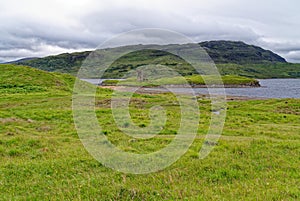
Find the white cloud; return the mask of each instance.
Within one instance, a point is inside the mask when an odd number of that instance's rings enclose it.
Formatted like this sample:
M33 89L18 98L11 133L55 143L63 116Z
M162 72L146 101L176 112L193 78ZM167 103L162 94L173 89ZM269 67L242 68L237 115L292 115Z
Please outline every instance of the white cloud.
M288 2L273 0L259 1L251 0L226 0L222 1L216 0L188 0L184 1L168 0L153 0L149 1L141 0L126 1L122 0L62 0L29 0L25 1L11 0L10 1L0 1L0 60L14 59L21 57L42 56L70 51L92 49L105 40L117 34L134 29L143 28L162 28L177 31L186 35L197 41L222 39L229 40L241 40L253 44L259 45L272 50L288 58L292 58L293 52L300 50L300 14L298 10L300 5L299 1L292 0ZM300 61L294 55L292 61Z

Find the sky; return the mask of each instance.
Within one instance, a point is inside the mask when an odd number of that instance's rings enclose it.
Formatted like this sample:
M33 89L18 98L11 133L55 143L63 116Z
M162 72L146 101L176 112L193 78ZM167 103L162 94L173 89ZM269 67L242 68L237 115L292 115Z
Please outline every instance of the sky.
M300 63L300 0L267 0L261 1L251 0L125 0L19 0L0 0L0 63L27 57L40 57L67 52L93 50L101 43L121 33L136 29L149 28L162 28L181 33L198 42L210 40L228 40L243 41L249 44L257 45L273 51L291 62Z

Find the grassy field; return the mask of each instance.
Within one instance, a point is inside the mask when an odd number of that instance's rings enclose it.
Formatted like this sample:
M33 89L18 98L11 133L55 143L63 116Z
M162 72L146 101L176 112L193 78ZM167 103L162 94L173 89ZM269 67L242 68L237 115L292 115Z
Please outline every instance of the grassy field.
M197 137L187 153L178 161L166 169L159 172L145 175L125 174L111 170L92 158L82 145L75 129L72 117L72 84L74 80L71 76L59 74L52 74L24 67L18 67L7 65L0 65L0 159L0 200L186 200L300 200L300 175L299 171L300 157L300 128L299 124L300 106L300 99L229 101L227 107L227 115L223 135L210 155L203 160L199 160L198 153L209 125L210 113L210 101L204 97L198 96L201 117ZM161 148L168 144L177 133L179 117L178 115L179 107L173 95L167 94L148 95L144 94L135 94L131 102L131 113L133 121L141 127L149 125L148 113L150 107L158 103L166 109L169 118L166 125L161 134L150 140L133 140L120 132L112 118L110 106L110 99L112 91L108 89L98 89L96 96L96 111L100 124L104 127L103 133L116 145L125 151L137 153L148 153Z

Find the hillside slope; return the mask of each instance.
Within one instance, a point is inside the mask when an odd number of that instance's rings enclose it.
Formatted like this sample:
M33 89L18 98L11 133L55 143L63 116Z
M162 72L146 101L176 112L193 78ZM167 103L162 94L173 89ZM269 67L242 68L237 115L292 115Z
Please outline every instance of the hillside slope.
M200 43L201 47L203 47L214 61L216 63L233 63L242 64L257 63L274 62L278 62L285 63L286 61L285 59L274 53L272 51L266 50L260 47L252 45L249 45L239 41L238 42L232 41L209 41Z
M0 93L22 93L39 92L60 91L71 92L72 88L75 78L70 75L58 73L51 73L47 72L37 69L29 67L24 66L20 66L9 64L0 64Z
M201 45L217 65L222 75L227 75L231 74L257 78L291 78L300 77L300 64L290 64L285 61L285 59L274 53L256 46L246 44L242 42L226 41L211 41L209 42L202 42ZM149 49L140 51L132 52L120 58L112 64L103 77L104 78L119 78L123 76L125 72L136 68L143 65L152 64L159 64L168 66L176 70L183 75L190 75L195 73L195 70L187 63L180 58L167 52L169 50L175 50L187 52L193 52L192 47L188 44L181 45L169 45L159 46L159 47L166 51L155 50L156 45L147 46L147 48L152 47ZM58 55L26 60L16 61L15 64L21 65L25 65L51 72L61 72L75 75L77 73L83 62L91 52L87 50L86 52L66 53ZM121 47L111 48L97 50L96 54L100 58L108 56L110 57L122 49L130 49L130 46L125 46ZM91 72L86 74L86 77L92 78L96 73ZM98 65L94 65L94 70L99 71L101 67Z

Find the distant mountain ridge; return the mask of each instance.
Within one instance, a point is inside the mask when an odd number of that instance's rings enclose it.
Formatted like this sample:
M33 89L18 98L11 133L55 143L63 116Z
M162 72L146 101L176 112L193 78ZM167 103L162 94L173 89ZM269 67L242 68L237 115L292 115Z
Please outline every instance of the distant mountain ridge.
M285 59L269 50L266 50L260 47L252 45L249 45L243 42L239 41L208 41L199 43L207 52L212 59L216 63L232 63L241 64L248 63L246 64L253 63L276 62L285 63L286 61Z
M298 66L287 63L285 59L269 50L266 50L258 46L250 45L240 41L209 41L198 43L208 54L217 65L222 75L233 74L258 78L281 77L300 77L300 70ZM150 46L154 48L150 49L148 45L138 45L148 47L148 49L130 53L114 62L103 78L120 78L125 72L136 68L139 66L150 64L158 64L170 66L178 71L181 75L190 75L196 72L185 62L180 58L167 52L169 50L176 50L185 51L193 53L193 47L189 44L172 44L158 46L165 51L160 51L155 49L156 45ZM91 51L84 51L86 52L65 53L57 55L40 58L24 59L10 63L21 65L25 65L52 72L53 71L72 74L75 75L85 59L87 58ZM133 46L123 46L114 48L100 49L96 51L99 56L110 56L122 49L129 49ZM287 72L283 72L284 69L276 70L283 65L288 65ZM275 71L269 77L268 72L272 71L273 66L277 66ZM93 77L92 73L87 75L87 77ZM266 65L266 69L262 68Z
M39 59L39 57L27 57L29 58L24 58L13 61L5 62L2 63L4 64L11 64L25 62L30 60Z

